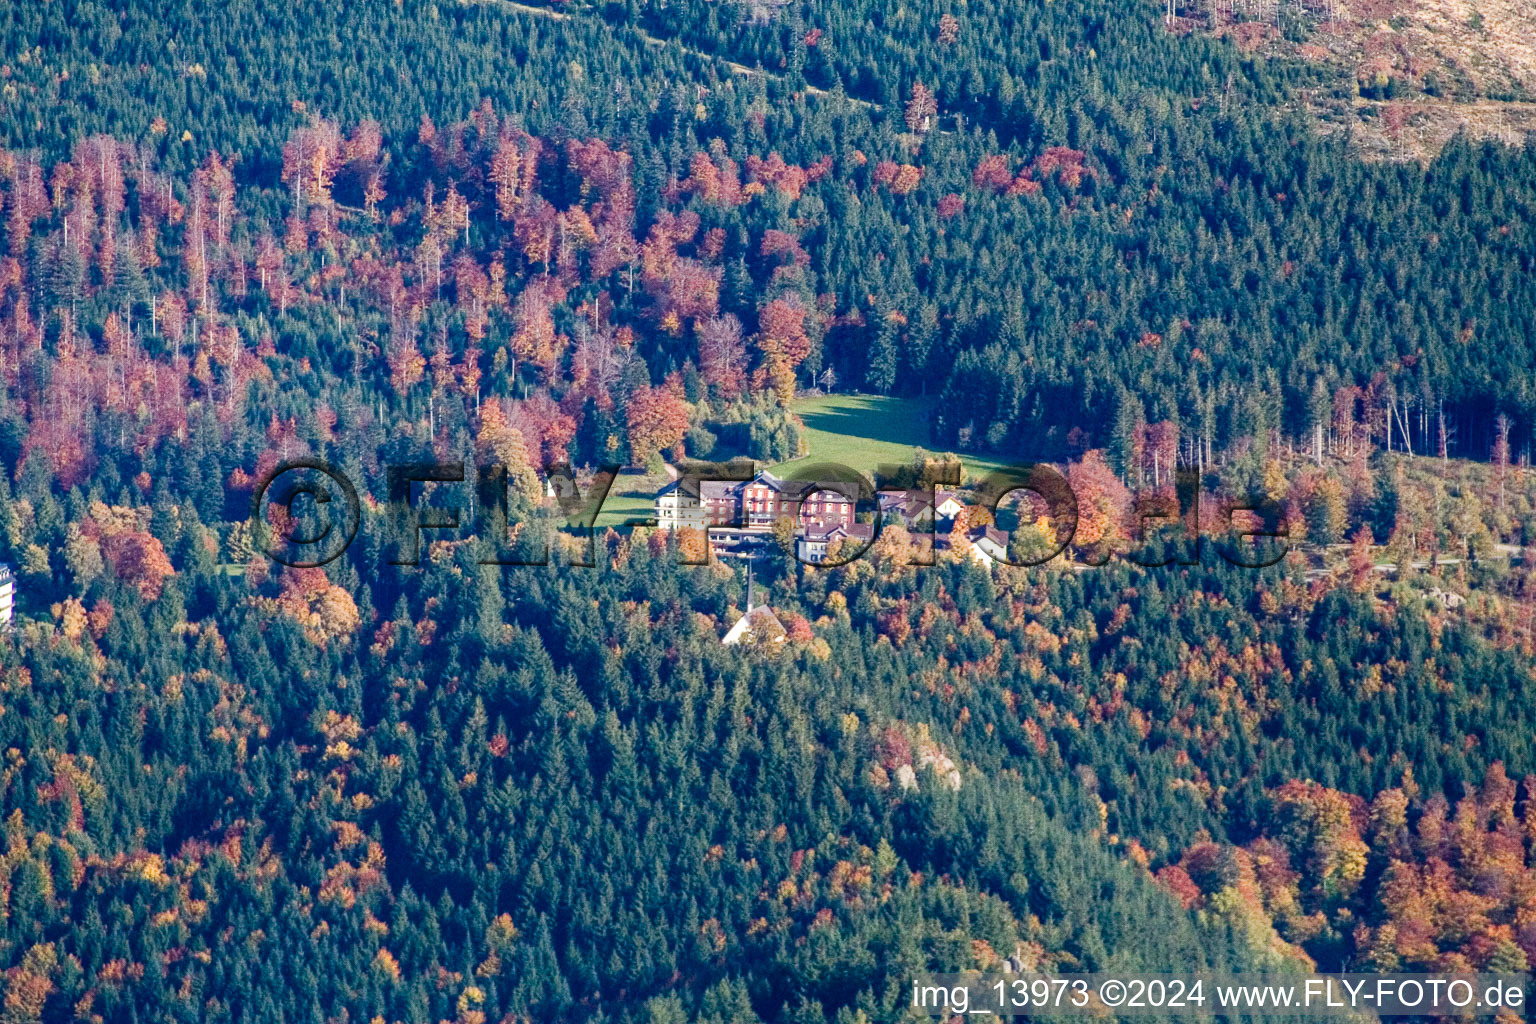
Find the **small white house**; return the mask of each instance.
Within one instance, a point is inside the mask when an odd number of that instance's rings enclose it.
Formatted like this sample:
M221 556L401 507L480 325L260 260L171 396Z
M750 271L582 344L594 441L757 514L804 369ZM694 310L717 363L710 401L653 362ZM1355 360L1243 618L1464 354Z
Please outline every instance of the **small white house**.
M969 552L971 558L989 568L999 562L1007 562L1008 534L993 527L985 527L972 532L969 536L970 543Z
M819 527L812 526L799 530L796 539L796 554L801 563L818 564L824 561L832 545L839 541L850 538L865 545L873 538L873 525L864 523L850 523Z
M965 507L956 497L953 493L942 494L935 510L940 523L950 523Z
M911 489L907 490L888 490L879 492L879 504L885 523L898 522L909 530L926 530L936 527L947 528L964 507L953 492Z

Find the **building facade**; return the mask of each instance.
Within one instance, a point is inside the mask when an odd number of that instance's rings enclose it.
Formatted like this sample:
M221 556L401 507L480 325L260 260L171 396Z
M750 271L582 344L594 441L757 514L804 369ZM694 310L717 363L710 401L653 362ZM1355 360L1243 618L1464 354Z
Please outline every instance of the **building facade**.
M765 471L746 481L671 481L655 498L655 517L658 528L673 530L683 528L708 529L711 549L722 558L740 554L768 541L774 523L786 517L795 521L796 551L803 562L823 561L831 544L846 537L864 543L874 535L873 524L857 522L855 496L838 490L784 479ZM880 521L919 530L946 529L963 507L952 492L915 490L880 491L877 497Z
M706 527L706 515L698 494L689 492L680 480L674 480L659 492L655 501L655 511L658 526L663 529L673 530L685 527L702 528Z
M850 524L854 518L854 503L846 495L827 489L808 491L807 485L779 478L770 473L764 472L747 481L701 481L691 485L685 480L672 481L659 492L655 502L656 523L665 530L683 527L721 527L752 530L767 530L780 518L793 517L801 527L827 527Z
M819 564L824 561L833 547L844 540L850 540L857 550L862 550L872 540L874 531L872 524L864 523L839 524L822 527L813 526L801 529L796 539L796 556L802 563ZM849 556L845 552L842 557L846 560Z

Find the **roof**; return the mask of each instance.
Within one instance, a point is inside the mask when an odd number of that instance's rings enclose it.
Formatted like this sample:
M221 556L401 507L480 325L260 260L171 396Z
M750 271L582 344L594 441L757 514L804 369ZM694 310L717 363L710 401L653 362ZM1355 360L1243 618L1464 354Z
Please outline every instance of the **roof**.
M986 548L995 548L997 552L1006 554L1008 548L1009 534L992 526L988 526L972 531L968 536L973 545L982 548L983 553L991 554Z
M918 518L956 499L954 492L948 491L932 491L914 488L910 489L882 490L879 494L881 512L897 514L910 521Z
M937 495L931 492L919 489L887 491L880 492L880 506L882 510L897 513L908 519L914 519L944 500L948 495Z
M919 507L929 505L930 492L917 488L907 489L881 490L879 496L882 505L914 505Z
M678 468L669 464L666 471L674 477L656 493L657 499L676 493L683 498L714 500L735 497L741 489L758 479L770 475L762 472L754 479L701 479L697 476L678 475ZM739 468L729 463L718 467L728 472Z
M868 540L873 537L874 529L871 523L833 523L818 526L814 525L803 528L802 535L806 540L816 542L827 541L841 537L848 537L858 540Z
M757 606L744 613L721 640L724 645L736 645L753 636L770 643L783 643L787 636L787 630L767 606Z
M750 479L734 480L703 479L681 477L666 484L655 494L658 499L678 492L683 497L696 497L703 500L736 500L747 487L758 485L794 500L804 500L816 493L826 491L851 501L856 500L856 495L851 496L842 489L854 485L838 481L810 482L784 479L766 471L761 471Z

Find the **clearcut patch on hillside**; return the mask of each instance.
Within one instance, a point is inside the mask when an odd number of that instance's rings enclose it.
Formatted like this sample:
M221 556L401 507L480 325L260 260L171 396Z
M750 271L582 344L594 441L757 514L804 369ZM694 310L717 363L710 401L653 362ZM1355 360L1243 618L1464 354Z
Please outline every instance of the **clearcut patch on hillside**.
M1296 5L1270 0L1204 0L1196 8L1179 10L1175 24L1182 30L1201 28L1232 39L1240 48L1277 57L1299 57L1336 71L1335 87L1310 93L1306 101L1330 132L1351 131L1366 157L1396 160L1429 159L1459 132L1518 145L1536 131L1536 4L1526 0L1308 0Z

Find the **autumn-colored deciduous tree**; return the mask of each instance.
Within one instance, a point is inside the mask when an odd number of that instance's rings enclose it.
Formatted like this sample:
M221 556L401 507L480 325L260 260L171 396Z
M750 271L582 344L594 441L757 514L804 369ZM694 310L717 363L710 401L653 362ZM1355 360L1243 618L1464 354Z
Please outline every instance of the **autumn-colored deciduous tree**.
M324 119L315 119L310 124L295 130L284 147L281 180L292 185L295 207L303 199L322 204L330 203L331 196L330 190L336 173L341 166L344 152L340 131L335 123Z
M689 427L689 415L687 402L667 388L641 388L632 394L624 410L633 465L647 466L660 451L674 447L681 442Z
M494 199L498 218L504 222L513 221L522 202L536 193L538 168L542 153L541 141L518 130L506 129L498 139L491 159L488 177L494 186ZM573 162L581 169L579 157L573 157ZM573 141L572 146L582 145Z
M759 247L760 254L766 258L803 267L808 265L810 261L809 255L802 247L798 238L791 234L777 229L770 229L765 231Z
M1348 569L1352 588L1360 592L1367 592L1371 587L1375 566L1375 557L1373 553L1374 538L1368 525L1362 523L1356 529L1351 538L1351 548L1348 561Z
M527 399L513 403L508 411L508 425L520 430L532 454L537 450L545 465L569 461L569 446L577 426L575 419L561 408L546 391L541 389Z
M409 333L403 331L394 335L390 342L388 352L388 363L390 370L390 382L396 394L403 397L407 395L413 387L424 378L426 363L415 340Z
M462 232L464 242L467 244L470 225L470 210L468 201L458 190L456 183L450 182L449 187L436 211L435 222L430 226L439 228L445 240L451 242L454 237Z
M812 178L807 171L799 166L787 164L776 150L766 160L750 155L745 160L749 181L764 188L769 187L777 189L788 200L798 199L805 186Z
M1348 505L1342 486L1337 479L1330 475L1317 478L1305 508L1308 539L1317 544L1335 544L1344 541L1348 522Z
M1178 865L1166 865L1156 873L1157 880L1174 895L1186 909L1196 905L1202 897L1202 891L1192 880L1184 868Z
M718 307L721 273L719 268L706 266L698 261L678 254L677 246L690 241L697 235L700 221L697 214L690 211L680 216L665 214L658 218L641 250L642 280L647 292L655 301L654 314L665 330L673 334L679 334L685 321L706 319L714 315Z
M993 154L983 158L973 171L972 182L976 187L989 189L999 193L1005 191L1014 179L1008 158L1002 154Z
M1415 808L1409 794L1417 791L1410 771L1405 773L1404 787L1381 791L1372 802L1309 782L1291 781L1270 793L1273 810L1263 835L1238 849L1211 842L1192 845L1177 863L1158 871L1158 879L1188 905L1227 906L1219 899L1250 867L1265 917L1292 942L1326 941L1330 928L1347 936L1357 962L1376 970L1525 971L1536 953L1536 929L1526 920L1533 870L1525 848L1536 817L1536 777L1517 785L1496 761L1487 770L1482 784L1452 806L1436 791Z
M513 316L515 327L511 340L511 349L514 356L531 364L547 375L555 369L563 336L558 337L552 311L552 307L557 298L544 288L530 284L520 295L514 307Z
M876 184L885 187L895 194L900 195L909 194L916 189L922 178L922 168L909 164L900 164L890 161L882 161L877 164L873 173L873 179Z
M1287 846L1295 860L1305 866L1321 891L1328 896L1341 896L1351 892L1364 876L1367 848L1358 834L1367 814L1364 800L1328 789L1314 782L1290 781L1273 794L1277 836Z
M477 436L477 446L489 462L506 468L509 486L529 500L537 500L540 494L540 486L525 438L521 430L509 424L505 411L499 401L491 401L482 406L480 427Z
M235 210L235 185L232 164L221 159L218 153L210 153L200 170L198 181L207 191L212 210L212 223L216 245L221 252L229 239L229 232Z
M14 1021L18 1024L34 1024L43 1020L43 1012L48 999L57 990L52 977L58 970L58 960L54 943L37 943L24 953L19 966L5 972L4 1014L7 1021ZM26 867L38 871L29 856L25 861ZM22 860L18 856L18 868ZM20 870L17 875L25 876Z
M627 152L616 150L603 140L595 139L571 140L566 143L566 154L571 167L581 176L587 197L610 201L621 195L631 192L632 156Z
M923 172L923 168L910 164L902 164L897 170L896 174L890 184L890 190L897 195L906 195L915 191L921 180Z
M707 203L727 208L740 205L746 198L742 190L738 165L722 152L713 160L709 153L697 152L691 159L689 177L677 185L680 190L693 193Z
M175 570L159 539L147 531L148 509L130 509L105 505L97 501L91 507L90 517L85 524L85 532L97 541L108 564L119 579L136 587L145 601L159 598L165 579L175 574Z
M275 602L276 609L297 623L313 643L322 644L351 636L360 625L359 613L352 595L345 589L332 583L321 569L315 568L284 569L281 576L281 591Z
M759 310L759 331L755 341L763 359L755 386L767 386L773 389L782 403L787 404L793 397L795 389L795 370L809 353L811 344L806 325L808 311L798 297L791 295L767 302Z
M710 550L704 531L695 527L683 527L677 531L679 554L684 564L699 565L709 561Z
M1084 453L1082 460L1069 465L1067 477L1078 503L1079 517L1073 543L1085 547L1112 543L1126 538L1126 527L1131 508L1131 494L1107 463L1102 450L1094 449Z
M699 350L699 366L704 379L710 384L720 388L725 397L732 398L744 387L747 358L741 323L732 313L714 317L700 325L697 331Z
M937 103L932 91L920 81L914 83L905 111L905 121L910 131L919 133L928 131L933 127L932 122L937 113Z
M518 205L514 214L514 237L523 256L529 263L540 264L547 273L553 260L556 233L558 226L558 213L554 206L540 196L534 195Z
M1061 146L1054 146L1046 148L1033 162L1034 176L1040 180L1044 180L1054 175L1065 185L1074 188L1078 187L1084 177L1093 176L1093 170L1085 165L1086 152Z

